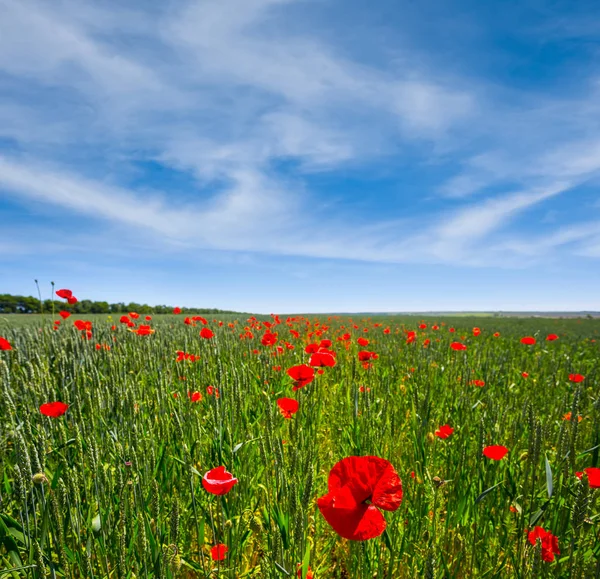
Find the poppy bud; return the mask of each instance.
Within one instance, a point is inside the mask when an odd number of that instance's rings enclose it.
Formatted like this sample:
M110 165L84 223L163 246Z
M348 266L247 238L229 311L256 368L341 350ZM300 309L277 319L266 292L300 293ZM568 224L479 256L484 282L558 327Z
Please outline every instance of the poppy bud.
M36 473L32 478L33 483L38 485L42 485L48 482L48 480L45 474L43 473Z

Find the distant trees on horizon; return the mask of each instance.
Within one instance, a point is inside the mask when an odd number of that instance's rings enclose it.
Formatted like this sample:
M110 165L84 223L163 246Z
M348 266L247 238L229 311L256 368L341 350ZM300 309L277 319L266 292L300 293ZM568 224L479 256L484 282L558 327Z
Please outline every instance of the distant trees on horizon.
M142 314L167 314L173 312L174 306L161 305L153 306L131 302L127 304L122 302L116 303L110 303L103 301L82 300L72 305L66 303L58 298L53 301L49 299L41 301L33 296L22 296L7 294L0 294L0 314L31 314L52 311L53 303L55 311L64 310L76 314L117 314L135 312ZM236 314L241 312L211 308L189 308L181 307L181 314Z

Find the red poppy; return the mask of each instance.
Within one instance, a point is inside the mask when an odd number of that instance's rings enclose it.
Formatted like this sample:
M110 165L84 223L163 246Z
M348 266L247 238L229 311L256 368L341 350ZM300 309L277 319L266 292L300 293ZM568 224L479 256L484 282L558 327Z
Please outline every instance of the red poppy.
M554 561L554 554L560 554L557 537L550 532L543 529L542 527L536 526L533 531L528 533L528 539L531 544L535 546L538 539L541 541L542 551L542 557L543 561L548 562Z
M12 347L8 340L2 337L0 337L0 350L7 351L12 350Z
M344 538L358 541L371 539L382 534L386 527L385 519L379 509L394 511L399 508L402 501L402 484L393 466L387 460L373 456L353 456L342 459L331 469L328 481L328 494L318 498L317 504L323 516L336 532Z
M365 338L361 337L357 339L358 346L359 345L365 347L369 344L369 340Z
M546 337L546 341L553 341L558 339L558 335L554 334L550 334Z
M419 329L424 330L427 328L427 325L423 323L419 325Z
M268 332L266 332L262 337L261 342L264 346L268 346L273 345L277 342L277 334Z
M176 315L181 314L182 311L180 307L175 307L173 310L173 314L175 314Z
M583 375L579 374L569 374L569 379L571 382L578 383L582 382L585 378Z
M290 398L280 398L277 400L277 404L284 418L289 419L298 411L299 405L298 401L294 399Z
M358 353L358 357L359 361L364 362L368 361L372 359L377 359L378 355L374 352L364 351L359 351Z
M310 366L319 367L331 367L335 366L336 362L335 358L332 352L328 351L319 352L313 353L310 358L309 361Z
M224 466L219 466L205 473L202 482L203 486L209 493L217 495L223 495L228 493L232 489L234 485L238 483L238 479L233 477L233 475L227 471Z
M56 402L46 403L41 405L39 409L42 414L49 417L56 418L62 416L66 412L70 405L62 402L58 401Z
M145 318L146 321L150 321L152 320L152 316L148 315L146 315Z
M139 318L139 314L135 312L129 312L129 317L133 319L137 319Z
M475 336L476 337L480 335L481 331L481 329L477 327L474 327L472 333L473 331L473 336Z
M441 439L445 439L452 435L454 431L454 429L447 424L440 427L440 428L435 431L435 436L439 437Z
M188 392L188 396L190 400L192 403L196 402L200 402L202 399L202 395L200 392L196 391L194 392Z
M522 344L527 345L534 345L536 344L536 340L534 337L530 336L525 336L527 337L524 337L520 340Z
M487 446L483 449L483 455L493 460L500 460L508 453L508 449L505 446L499 445Z
M497 338L501 335L500 334L499 332L495 332L493 335L493 337Z
M563 420L570 421L572 417L572 413L570 412L568 412L562 416ZM580 415L578 415L578 422L581 422L582 420L582 416Z
M470 385L471 384L478 387L484 387L485 385L485 381L480 379L477 379L470 381Z
M315 373L314 369L307 365L303 364L302 365L294 366L288 369L287 373L294 381L294 385L293 389L294 391L305 386L310 383L314 380Z
M71 305L73 305L78 302L77 298L74 296L70 296L72 297L67 298L67 303Z
M303 564L301 563L297 563L297 575L298 579L302 579L302 570ZM314 575L312 570L310 566L308 566L305 579L313 579Z
M57 296L63 299L68 299L72 297L72 291L68 289L60 289L55 292Z
M60 311L59 314L60 317L64 319L67 319L71 314L70 312L66 311Z
M529 377L529 373L527 372L522 372L522 374L521 374L523 378L527 378Z
M139 328L135 329L136 330L131 330L132 332L137 334L138 335L142 335L144 336L149 335L155 332L156 331L150 327L152 326L146 325L140 325Z
M432 330L439 330L439 326L437 325L433 325L432 328Z
M584 469L585 474L587 475L590 488L600 488L600 468L594 467L589 467Z
M305 353L310 354L318 352L318 351L320 347L318 344L308 344L305 348Z
M449 327L449 332L451 333L455 333L455 328L451 327L450 329Z
M322 339L319 344L319 347L322 348L330 348L332 345L332 341L328 339Z
M213 561L222 561L226 558L226 554L229 550L227 546L223 544L218 544L211 548L211 557Z
M450 345L450 347L454 350L459 351L463 350L467 350L467 346L466 345L459 342L452 342Z
M72 323L78 330L83 331L90 331L92 328L92 321L76 320Z
M412 331L408 331L407 333L406 344L408 344L414 342L416 338L416 332Z
M203 328L200 332L200 336L204 339L212 339L214 336L214 332L208 328Z

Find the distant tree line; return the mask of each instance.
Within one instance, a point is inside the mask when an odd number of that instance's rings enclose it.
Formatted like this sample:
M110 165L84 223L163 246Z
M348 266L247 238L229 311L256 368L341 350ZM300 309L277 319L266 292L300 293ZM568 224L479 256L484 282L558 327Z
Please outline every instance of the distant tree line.
M58 298L54 302L54 311L66 310L74 314L119 314L131 312L136 312L142 314L164 314L173 312L174 307L164 305L152 306L132 302L127 304L123 303L110 303L103 301L82 300L72 305L68 304ZM51 312L53 307L53 301L48 299L41 302L37 298L29 296L19 296L7 294L0 294L0 314L6 314L17 313L28 314L46 312ZM181 307L181 314L236 314L240 312L210 308L187 308Z

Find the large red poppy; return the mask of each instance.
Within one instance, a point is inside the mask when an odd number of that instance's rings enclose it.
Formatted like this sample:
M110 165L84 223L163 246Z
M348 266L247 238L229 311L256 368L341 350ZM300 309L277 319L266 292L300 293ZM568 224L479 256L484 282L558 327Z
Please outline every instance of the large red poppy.
M182 311L181 308L177 307L174 307L173 310L173 314L177 315L181 314Z
M459 351L463 350L467 350L467 346L466 345L459 342L452 342L450 345L450 347L454 350Z
M504 446L500 445L494 445L490 446L486 446L483 450L484 456L493 460L500 460L508 453L508 449Z
M42 404L39 409L42 414L49 417L56 418L61 416L66 413L67 409L70 408L68 404L58 401L53 402Z
M369 344L369 340L365 338L361 337L357 339L358 346L359 345L365 347Z
M381 535L386 527L386 521L379 509L394 511L399 508L402 501L402 483L392 464L384 459L373 456L352 456L343 459L331 469L328 481L328 493L318 499L317 504L323 516L336 532L344 538L358 541L367 540Z
M546 341L553 341L558 339L559 338L558 335L554 334L550 334L546 337Z
M594 467L590 467L583 469L587 476L590 488L600 488L600 468Z
M287 374L294 380L294 385L293 389L294 391L305 386L313 381L315 376L315 372L314 369L307 365L303 364L301 365L293 366L287 370Z
M534 345L536 344L536 340L534 337L530 336L527 336L520 339L521 343L525 345Z
M528 533L528 539L531 544L535 546L537 539L540 539L542 550L542 557L543 561L550 562L554 561L554 554L560 554L558 543L558 538L550 532L545 530L541 526L536 526L533 531Z
M239 480L227 471L224 466L219 466L205 473L202 482L203 486L209 493L217 495L223 495L228 493Z
M583 375L579 374L575 374L571 373L573 374L569 374L569 379L571 382L578 383L582 382L585 378Z
M211 548L211 557L213 561L222 561L226 558L226 554L229 550L227 546L223 544L218 544Z
M72 291L68 289L60 289L55 292L57 296L63 299L68 299L72 297Z
M214 335L213 331L208 328L203 328L200 332L200 337L202 337L204 339L211 339L215 336Z
M298 401L294 399L290 398L280 398L277 400L277 404L284 418L289 419L298 411L299 405Z
M454 429L450 426L446 424L446 425L441 426L440 428L435 431L435 436L436 436L442 439L445 439L452 435L454 431Z
M70 312L66 311L60 311L59 314L60 317L64 319L67 319L71 314Z
M309 360L309 365L315 367L331 367L335 366L336 362L333 352L324 349L312 354Z
M0 350L8 351L13 349L12 348L12 347L8 340L2 337L0 337Z

